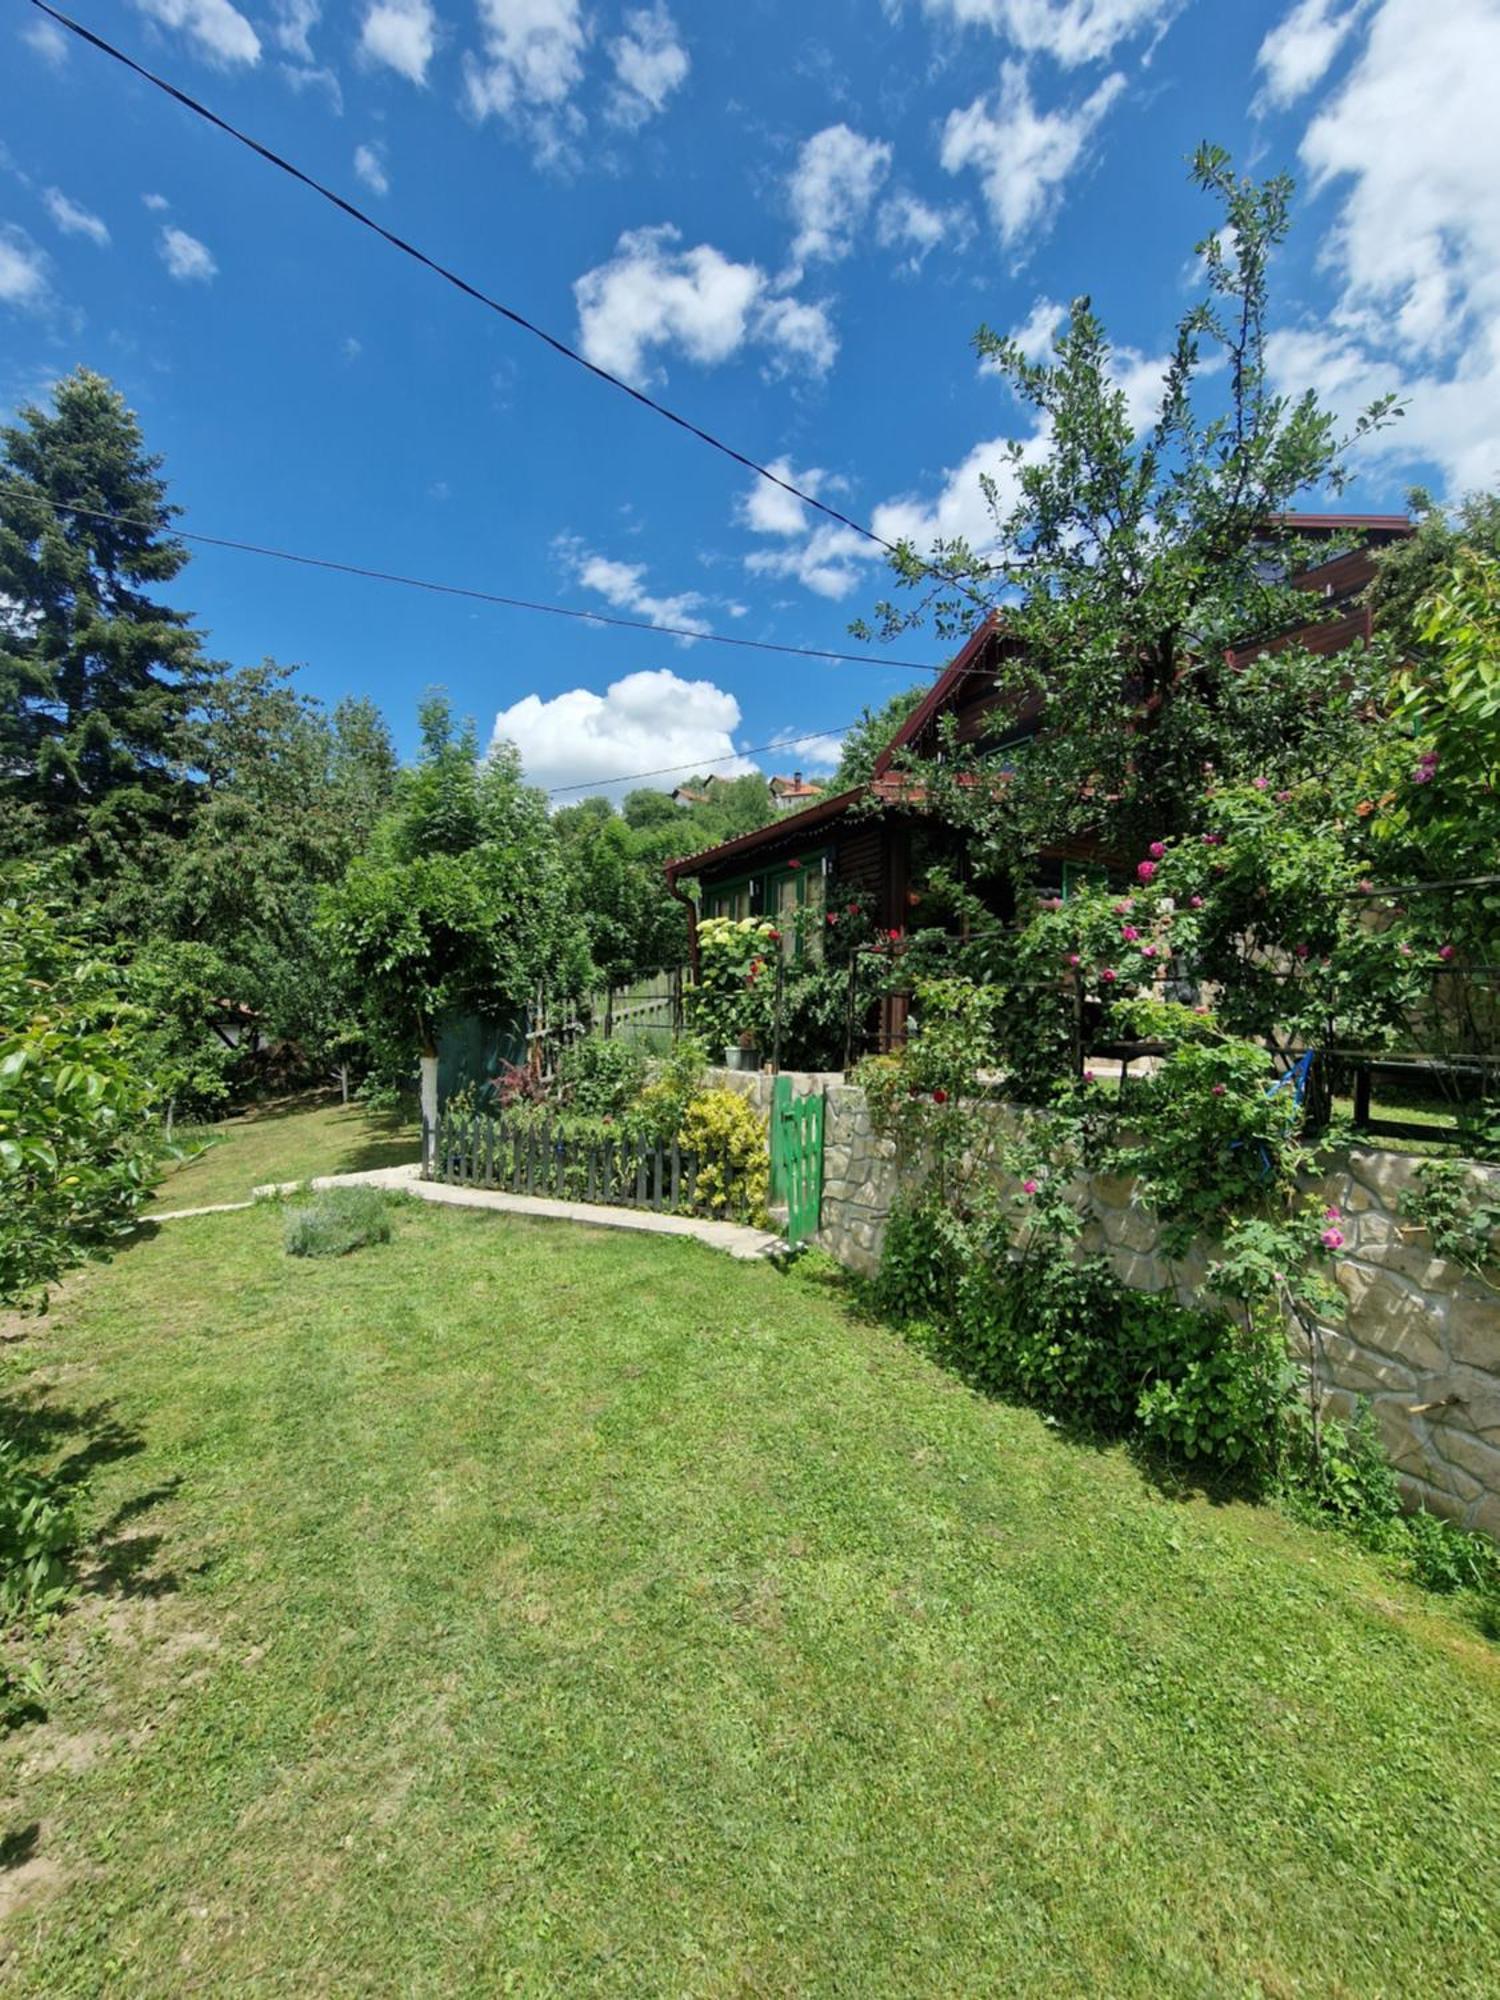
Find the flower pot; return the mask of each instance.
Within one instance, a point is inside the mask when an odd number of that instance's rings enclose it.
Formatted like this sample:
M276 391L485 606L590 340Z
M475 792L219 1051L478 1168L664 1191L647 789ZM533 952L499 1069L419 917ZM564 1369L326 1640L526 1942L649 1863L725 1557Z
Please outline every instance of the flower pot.
M758 1071L760 1064L758 1051L752 1047L742 1047L736 1044L725 1045L725 1067L732 1071L752 1073Z

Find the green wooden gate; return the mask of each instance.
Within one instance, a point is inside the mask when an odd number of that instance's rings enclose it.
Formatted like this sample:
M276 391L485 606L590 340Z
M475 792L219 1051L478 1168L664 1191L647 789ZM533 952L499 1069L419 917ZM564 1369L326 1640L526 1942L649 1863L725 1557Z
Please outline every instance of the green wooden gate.
M788 1215L786 1233L789 1247L795 1247L815 1234L820 1226L825 1098L821 1090L813 1094L793 1095L790 1077L777 1076L773 1088L770 1137L772 1201L785 1203Z

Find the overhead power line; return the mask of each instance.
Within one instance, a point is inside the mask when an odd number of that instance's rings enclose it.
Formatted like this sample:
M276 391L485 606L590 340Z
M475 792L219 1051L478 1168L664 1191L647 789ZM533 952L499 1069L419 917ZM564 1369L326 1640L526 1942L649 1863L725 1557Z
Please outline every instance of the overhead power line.
M583 782L549 788L546 795L552 797L575 792L596 792L604 786L635 782L647 778L704 770L704 760L700 758L687 763L624 774L597 777ZM730 760L784 750L790 750L807 743L841 735L863 718L856 717L855 721L789 736L784 735L771 742L730 752ZM740 773L748 777L754 773Z
M164 532L188 542L441 595L615 628L781 655L934 674L943 673L945 666L766 641L613 615L585 608L567 607L389 571L383 569L175 527ZM0 479L0 486L62 514L71 514L113 525L160 531L160 521L146 517L121 514L70 501L58 501L23 482Z
M897 546L866 525L806 491L685 416L583 355L575 348L386 227L360 207L91 30L42 0L31 3L59 26L107 56L323 199L404 255L555 352L752 473L878 547L895 554Z

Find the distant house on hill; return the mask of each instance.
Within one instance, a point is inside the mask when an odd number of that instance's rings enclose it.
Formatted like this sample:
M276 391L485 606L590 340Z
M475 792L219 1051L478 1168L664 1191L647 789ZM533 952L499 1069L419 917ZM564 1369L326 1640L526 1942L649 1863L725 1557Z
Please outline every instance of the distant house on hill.
M673 803L684 808L709 802L716 789L732 784L734 780L719 774L711 774L706 778L675 788L670 795Z
M792 812L800 810L823 796L823 787L805 780L800 770L790 777L772 776L768 782L768 790L773 804L778 812Z
M675 895L683 883L697 883L696 916L791 918L799 910L825 904L830 882L867 900L877 927L900 937L932 920L926 913L928 872L938 864L963 870L962 838L958 830L928 810L920 782L901 767L908 755L932 754L939 746L939 718L954 716L958 743L991 755L1020 757L1039 726L1039 703L1001 692L995 668L1013 641L993 613L969 638L877 758L869 781L853 787L793 804L762 828L668 863L665 872ZM1413 531L1406 516L1296 514L1281 517L1277 525L1301 539L1324 541L1337 552L1292 579L1318 602L1315 614L1304 627L1230 652L1233 665L1293 643L1330 655L1371 635L1371 612L1361 599L1375 572L1371 551ZM1109 874L1118 861L1089 838L1079 836L1033 857L1036 886L1066 897L1075 883ZM904 1034L904 998L895 995L882 1005L881 1040L887 1046ZM799 950L797 926L784 923L782 951ZM1002 922L1014 915L1010 907L995 907Z

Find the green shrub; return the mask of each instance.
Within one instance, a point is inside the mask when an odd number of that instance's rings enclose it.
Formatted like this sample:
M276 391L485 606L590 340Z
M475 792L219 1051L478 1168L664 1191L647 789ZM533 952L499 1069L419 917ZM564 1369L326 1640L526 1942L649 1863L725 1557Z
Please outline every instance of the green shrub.
M390 1241L393 1232L390 1195L378 1188L352 1187L325 1190L317 1194L311 1202L288 1211L284 1229L284 1248L288 1255L300 1257L338 1257L368 1245Z
M1261 1485L1270 1479L1281 1453L1292 1373L1279 1343L1259 1324L1246 1328L1226 1314L1198 1311L1126 1289L1099 1258L1075 1258L1066 1245L1050 1239L1024 1256L1014 1254L1000 1208L965 1218L931 1198L898 1209L889 1226L876 1292L877 1302L895 1317L928 1325L926 1344L979 1388L1027 1400L1056 1418L1111 1435L1134 1435L1166 1453L1228 1470Z
M697 1203L718 1217L759 1225L765 1222L769 1184L768 1124L745 1098L728 1089L705 1091L690 1102L678 1135L682 1146L700 1161L696 1187Z
M683 1036L664 1059L653 1068L651 1080L624 1116L628 1136L669 1142L679 1134L690 1103L699 1092L708 1058L704 1044L695 1036Z
M1405 1551L1416 1579L1426 1589L1445 1594L1467 1589L1500 1599L1500 1549L1485 1537L1424 1510L1404 1517Z
M571 1044L561 1055L558 1065L558 1081L571 1112L583 1117L619 1116L640 1094L647 1082L648 1062L644 1051L629 1041L589 1036Z
M0 1627L10 1627L53 1611L65 1597L68 1578L66 1556L77 1540L78 1525L71 1495L61 1495L45 1477L25 1467L14 1445L0 1442Z

